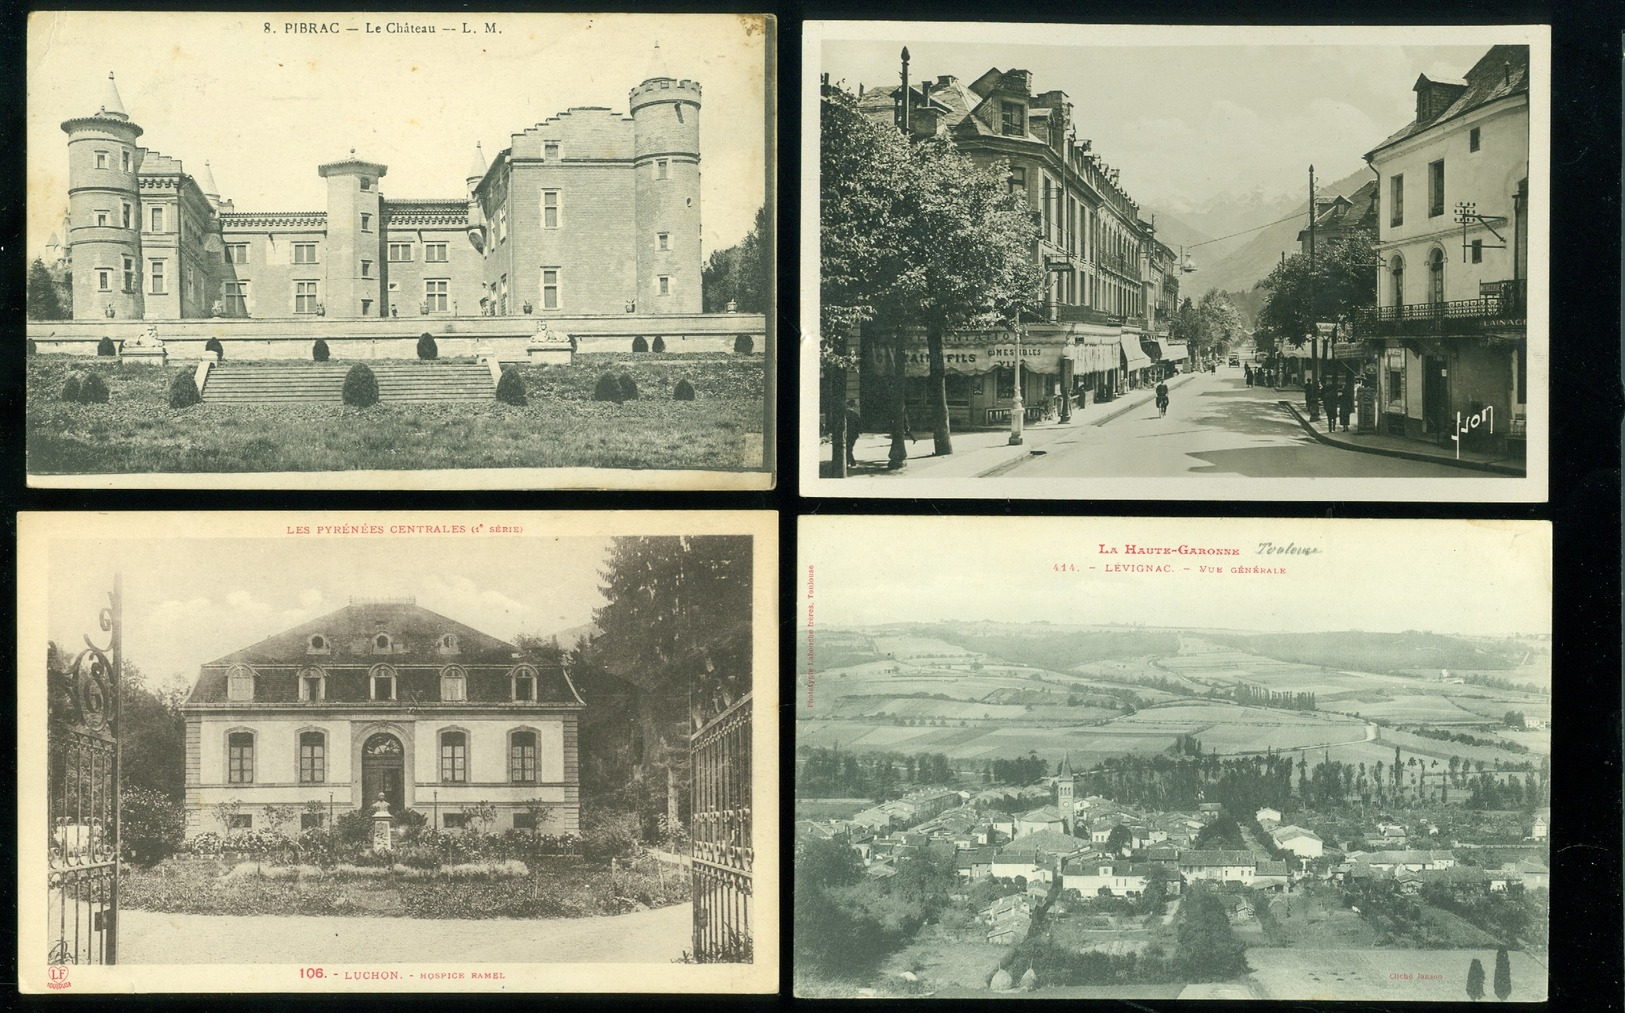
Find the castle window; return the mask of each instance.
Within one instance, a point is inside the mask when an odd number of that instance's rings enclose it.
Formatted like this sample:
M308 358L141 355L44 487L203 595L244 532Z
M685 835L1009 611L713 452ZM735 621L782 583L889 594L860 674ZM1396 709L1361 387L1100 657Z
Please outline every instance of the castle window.
M129 172L131 168L131 155L129 150L121 150L121 161L123 172Z
M111 270L107 269L97 269L98 289L105 292L111 290Z
M95 153L95 168L100 169L104 169L108 168L108 152L103 150L97 150Z
M561 307L559 279L560 269L555 267L544 267L541 271L541 282L542 308L547 309L557 309Z
M444 243L424 243L424 261L428 263L448 263L448 245ZM408 245L408 256L405 260L410 260L410 245Z
M366 317L371 316L372 310L373 300L368 298L364 298L360 301L361 309L361 316Z
M659 295L665 296L670 295L672 288L672 277L662 275L657 278Z
M128 203L122 203L122 226L127 229L131 227L133 219L132 210L132 206Z
M542 195L542 224L545 229L557 229L560 225L560 192L556 190L543 190Z
M372 228L372 214L364 212L360 214L360 229L364 232L370 232Z
M369 673L369 698L373 700L396 700L396 691L397 675L395 669L387 665L375 665Z
M1480 150L1481 142L1480 128L1476 127L1470 129L1469 136L1469 151L1476 152Z
M496 218L496 239L499 244L505 241L507 228L507 214L506 205L504 204L497 209Z
M510 686L511 698L515 701L522 701L533 702L537 700L537 693L538 677L536 669L528 665L519 665L510 672Z
M536 733L532 731L515 731L510 736L510 779L512 783L532 784L537 782L537 740Z
M317 255L317 245L313 243L294 243L292 247L292 264L316 264L318 260Z
M317 282L313 280L295 282L295 312L302 314L315 314L317 307Z
M442 701L451 702L459 702L466 701L466 672L461 666L451 665L441 671L441 678L440 697Z
M302 732L299 736L299 779L301 783L324 783L326 778L325 735L321 732Z
M425 302L429 311L447 311L449 307L449 280L442 279L425 280Z
M297 687L299 701L320 701L325 700L325 673L320 667L308 666L300 669L297 676Z
M669 161L666 159L657 159L655 164L656 170L656 179L664 180L669 178Z
M241 265L248 263L248 243L234 243L223 246L226 264Z
M360 263L360 274L362 278L371 278L373 262L369 260L362 260Z
M253 670L247 666L239 664L231 667L227 673L227 695L228 701L239 702L246 702L253 701L255 693L255 679Z
M388 243L387 248L388 261L393 262L412 262L412 245L409 241L402 243Z
M657 235L657 250L666 251L670 249L669 244L669 233L660 231Z
M247 316L246 300L248 281L243 281L223 283L223 301L226 315Z
M363 191L370 191L372 187L372 182L371 177L363 176L359 178L360 189Z
M97 210L96 215L96 225L99 227L105 227L109 225L109 212L105 210Z
M151 209L150 220L151 224L150 231L155 233L164 231L164 208L160 206L156 206Z
M440 736L440 779L442 783L467 783L467 733L460 731L443 731Z
M546 162L555 162L560 160L560 144L555 141L544 142L543 149L543 157Z
M150 292L155 295L161 295L166 292L165 261L157 258L149 261Z
M508 312L508 277L504 273L500 278L498 294L498 311L499 315L506 315Z
M250 732L239 731L228 733L227 744L228 768L227 769L228 783L239 784L251 784L254 779L254 735Z

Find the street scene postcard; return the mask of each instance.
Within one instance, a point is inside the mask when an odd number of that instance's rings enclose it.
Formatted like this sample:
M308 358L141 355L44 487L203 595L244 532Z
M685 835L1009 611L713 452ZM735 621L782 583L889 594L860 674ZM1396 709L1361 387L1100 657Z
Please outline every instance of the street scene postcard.
M1538 1003L1548 998L1552 727L1551 530L1546 521L817 517L800 522L794 768L793 986L797 997L1254 1001L1397 1003L1451 1011L1474 1002Z
M28 18L26 412L28 482L34 487L768 490L774 479L777 355L774 307L775 19L752 15L308 13L38 11Z
M18 831L18 968L21 992L44 994L187 992L327 993L378 992L771 993L779 984L777 524L772 513L344 513L30 514L20 516Z
M971 23L809 22L803 32L799 483L804 494L872 497L1460 501L1545 501L1549 403L1548 270L1551 52L1549 26L1341 27L1014 25Z

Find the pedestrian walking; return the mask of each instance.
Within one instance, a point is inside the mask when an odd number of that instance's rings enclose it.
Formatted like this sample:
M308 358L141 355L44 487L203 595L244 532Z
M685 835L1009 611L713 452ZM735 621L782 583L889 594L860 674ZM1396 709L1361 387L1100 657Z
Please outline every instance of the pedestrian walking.
M1249 388L1253 387L1253 372L1250 365L1244 365L1245 386Z
M1318 415L1318 406L1319 394L1313 376L1305 379L1304 386L1306 411L1312 420Z
M1339 402L1338 387L1335 379L1326 382L1321 394L1321 402L1325 415L1328 433L1337 429L1337 409Z
M846 451L847 467L853 467L857 465L854 453L856 444L861 433L862 419L854 400L848 399L845 412L846 442Z
M1156 405L1159 410L1159 417L1165 416L1169 405L1169 391L1166 382L1159 382L1156 387L1155 392L1155 401Z
M1345 384L1339 404L1339 419L1343 431L1348 433L1350 420L1354 412L1355 398L1353 384Z

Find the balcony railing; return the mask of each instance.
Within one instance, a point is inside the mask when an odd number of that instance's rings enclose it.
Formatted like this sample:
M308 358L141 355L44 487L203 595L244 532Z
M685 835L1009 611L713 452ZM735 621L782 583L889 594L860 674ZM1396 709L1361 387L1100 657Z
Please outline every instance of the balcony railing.
M1481 284L1481 296L1476 299L1362 308L1355 310L1356 331L1363 336L1445 334L1486 330L1524 322L1526 313L1526 281L1521 279L1499 281Z
M1054 305L1055 320L1063 322L1085 323L1112 326L1120 326L1124 320L1122 316L1107 314L1088 306L1061 303Z

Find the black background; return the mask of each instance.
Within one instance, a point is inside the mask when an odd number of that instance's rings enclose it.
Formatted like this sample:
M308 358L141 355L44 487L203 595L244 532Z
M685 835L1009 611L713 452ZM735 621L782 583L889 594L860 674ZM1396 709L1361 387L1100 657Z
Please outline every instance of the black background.
M1554 523L1553 665L1554 755L1550 1009L1619 1011L1625 1007L1625 912L1621 903L1621 300L1621 242L1622 38L1625 4L1596 0L1573 4L1472 2L1310 4L1271 0L1229 6L1149 0L1036 5L872 2L479 4L253 4L254 10L764 12L778 17L778 486L772 492L549 492L51 491L26 489L23 454L23 306L27 258L23 211L25 197L26 5L0 0L0 352L0 492L11 510L178 511L608 509L770 509L780 513L781 787L781 987L778 996L711 998L656 996L522 997L342 996L340 1009L480 1010L549 1008L670 1011L892 1009L992 1009L985 1003L915 1000L797 1001L790 997L790 880L795 622L795 518L802 513L1549 519ZM1057 22L1111 24L1551 24L1552 44L1550 480L1547 504L976 500L800 498L798 491L799 212L801 148L801 21L823 18ZM16 950L4 983L10 1009L224 1010L322 1007L319 996L16 996ZM996 1005L1001 1009L1334 1009L1332 1005L1037 1000L1018 996ZM1428 1008L1395 1004L1350 1004L1339 1009L1392 1012ZM2 624L0 651L16 661L15 625ZM15 514L5 512L9 535L0 553L14 561ZM16 935L15 896L8 896L5 935ZM24 599L42 592L16 586L15 568L7 568L11 591ZM152 9L221 9L175 2ZM6 867L15 870L14 842L7 840ZM1148 79L1146 105L1163 99Z

